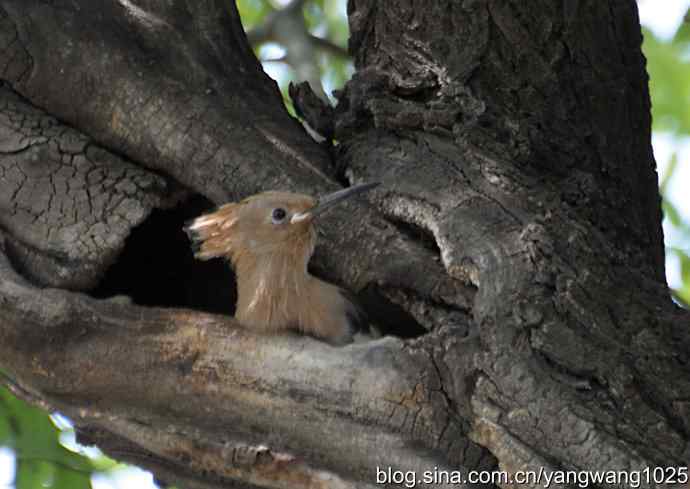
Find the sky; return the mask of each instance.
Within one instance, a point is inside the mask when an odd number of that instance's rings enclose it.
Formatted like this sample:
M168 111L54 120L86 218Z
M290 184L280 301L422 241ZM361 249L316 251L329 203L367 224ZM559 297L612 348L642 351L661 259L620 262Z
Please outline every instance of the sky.
M660 177L662 177L674 151L678 156L678 164L675 177L668 191L668 196L675 204L682 215L690 222L690 193L687 188L690 177L690 138L683 140L676 139L667 134L655 133L653 137L653 147ZM690 0L639 0L638 5L642 24L649 28L658 36L664 39L668 39L673 36L690 4ZM107 475L93 476L92 485L94 489L155 489L152 474L136 468L124 468ZM14 454L8 449L0 447L0 489L11 489L14 475ZM680 274L678 265L672 258L667 264L667 276L670 286L677 287L680 283ZM666 244L688 249L689 244L682 241L669 226L664 225ZM269 63L266 67L267 74L275 78L283 77L286 73L279 63ZM68 435L63 442L68 448L77 451L83 451L84 447L78 447ZM266 57L277 57L276 52L280 54L280 47L268 47L269 51ZM338 8L344 12L346 0L338 0ZM284 4L290 0L274 0L275 4Z

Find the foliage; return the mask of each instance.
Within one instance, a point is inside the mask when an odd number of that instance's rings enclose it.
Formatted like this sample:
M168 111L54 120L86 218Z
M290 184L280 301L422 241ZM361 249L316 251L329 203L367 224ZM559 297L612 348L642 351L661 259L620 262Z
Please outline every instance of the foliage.
M117 464L103 456L91 458L68 449L61 443L61 439L71 433L71 428L64 424L65 429L59 429L48 414L42 410L31 406L13 396L6 388L0 386L0 445L11 449L15 455L15 489L36 489L40 488L69 489L87 489L91 487L91 477L94 473L112 470Z
M258 26L263 20L267 14L274 10L272 4L267 0L237 0L236 4L242 19L242 23L246 32Z
M349 30L346 18L338 8L338 0L314 0L305 4L304 11L305 20L310 31L313 35L326 38L334 44L343 48L347 46L349 35ZM340 89L352 75L353 70L352 62L349 58L323 53L319 63L324 86L331 89Z
M647 59L647 66L650 77L650 91L652 102L653 130L668 133L679 139L690 137L690 111L687 107L690 103L690 31L690 10L671 40L661 40L648 29L643 29L644 40L643 49ZM680 203L675 201L669 190L673 181L677 178L680 158L675 154L666 167L659 189L663 199L662 205L667 229L672 229L673 235L677 237L672 244L667 242L667 267L673 267L677 261L680 271L681 285L671 292L678 303L686 306L690 305L690 247L684 246L690 244L690 224L685 220L679 207ZM686 165L688 160L686 155L685 159Z
M690 100L690 43L690 27L684 22L672 40L664 41L658 38L648 29L643 29L644 39L644 44L643 48L647 58L647 67L650 74L650 90L652 98L652 109L654 125L654 130L671 132L680 136L690 134L690 113L687 109L687 104Z
M318 38L326 40L334 49L317 48L319 55L315 61L319 69L323 86L326 92L330 95L333 90L340 89L352 75L353 67L351 59L345 53L349 35L349 29L344 10L345 0L312 0L304 2L302 10L305 24L309 33ZM284 7L285 1L280 2L265 0L237 0L237 5L245 31L249 32L255 29L265 21L268 14ZM287 94L287 88L290 82L294 80L294 71L286 60L281 62L270 61L270 67L264 62L264 66L277 81L289 110L294 114L291 108L291 102ZM254 46L258 59L266 61L262 54L262 42ZM274 69L273 64L280 64L280 69Z

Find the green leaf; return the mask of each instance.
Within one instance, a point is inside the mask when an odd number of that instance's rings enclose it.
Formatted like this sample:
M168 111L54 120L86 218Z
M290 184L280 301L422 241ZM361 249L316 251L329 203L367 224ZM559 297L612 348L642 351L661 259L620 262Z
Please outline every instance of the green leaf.
M324 24L324 18L323 1L311 1L309 2L305 2L303 9L303 14L306 25L310 33L314 34L316 30Z
M682 219L679 213L673 204L667 199L663 199L662 204L662 208L663 214L669 221L674 227L682 227L683 223Z
M54 466L46 462L30 460L22 460L17 458L16 466L15 483L16 489L40 489L46 487L52 487L55 470Z
M684 287L687 286L690 288L690 257L685 251L678 249L674 250L680 261L681 277Z
M680 271L682 284L679 288L671 290L674 299L685 307L690 308L690 253L685 250L675 247L667 247L668 252L673 253L677 256L680 263Z
M9 446L11 441L12 433L11 425L10 424L9 411L2 399L0 399L0 446Z
M653 129L672 132L678 135L690 135L690 111L686 110L690 99L690 57L687 49L683 46L672 41L663 41L659 39L648 29L643 29L644 40L643 49L647 59L647 68L650 78L650 91L652 103Z
M671 292L674 299L681 305L685 308L690 309L690 286L685 286L680 289L672 289Z
M660 184L660 194L665 195L669 183L673 177L677 167L678 161L677 153L674 153L671 158L667 167L661 183Z
M338 2L335 0L327 0L324 5L324 10L328 29L327 30L327 35L330 40L336 44L343 47L347 46L349 35L349 27L347 18L338 8Z
M30 470L38 471L42 474L49 470L43 466L56 467L89 475L94 471L94 466L90 459L80 454L70 451L61 444L59 440L60 431L53 423L47 413L24 402L14 397L7 389L0 387L0 416L4 420L6 428L6 436L3 443L15 451L19 467L34 467ZM29 468L22 468L23 473L29 472Z
M672 43L682 48L686 48L690 47L690 7L686 12L683 21L679 26L674 36Z
M247 31L255 27L262 22L268 13L274 10L272 6L268 0L237 0L236 3L245 31Z
M92 464L95 472L110 472L121 469L127 467L125 464L123 464L104 455L101 455L90 460Z
M75 470L58 467L55 476L54 482L52 488L55 489L91 489L91 473L80 472Z

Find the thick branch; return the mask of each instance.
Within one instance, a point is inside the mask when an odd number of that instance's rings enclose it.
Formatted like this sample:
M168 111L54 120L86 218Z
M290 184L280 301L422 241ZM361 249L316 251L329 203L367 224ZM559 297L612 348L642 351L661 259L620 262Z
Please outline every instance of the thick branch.
M423 349L405 347L401 341L390 338L340 349L300 336L260 337L236 327L231 319L187 311L143 308L47 289L38 292L17 276L3 257L0 263L0 293L3 300L0 325L0 352L4 365L20 385L24 385L54 407L74 417L77 424L96 427L126 439L169 462L198 475L209 470L214 476L236 478L269 487L284 487L284 478L318 476L301 463L303 459L361 480L374 480L372 472L377 465L421 469L446 463L443 457L410 446L407 440L416 439L431 447L463 439L461 425L448 410L445 398L432 390L441 383L427 353ZM242 446L258 450L255 461L244 465L237 458ZM467 449L467 440L450 463L461 464L458 455ZM306 481L293 487L308 487Z
M2 260L0 272L0 359L22 387L92 428L101 445L125 438L134 459L171 467L180 477L237 478L279 488L262 470L287 454L305 459L286 468L305 476L321 469L369 483L376 464L423 471L433 467L493 467L486 446L506 470L540 469L639 470L652 465L681 465L690 458L690 332L688 314L672 305L663 278L659 204L649 138L648 98L634 1L590 1L573 10L568 2L437 1L422 10L407 2L352 1L349 10L357 72L343 96L336 120L337 165L284 113L277 90L260 71L243 36L235 9L227 22L221 0L125 3L105 1L56 6L35 0L0 0L2 74L22 96L126 157L221 203L266 188L286 188L317 193L334 188L336 166L350 181L379 180L385 184L372 197L377 207L352 204L334 211L325 223L315 266L319 272L365 294L378 306L424 325L432 333L418 340L387 339L337 350L303 337L258 338L233 326L231 319L178 309L146 309L28 285ZM236 453L241 446L257 456L247 467L234 463ZM270 448L268 466L262 463L263 444ZM25 236L26 244L40 250L36 237ZM14 230L3 248L11 250Z
M1 2L3 30L17 34L3 52L0 62L20 58L31 61L32 71L15 78L10 70L4 73L15 89L35 104L70 123L109 148L115 148L130 158L220 203L267 189L290 189L318 195L338 187L328 175L333 172L327 152L313 142L284 109L278 89L262 71L247 44L234 6L228 18L226 1L180 2L169 12L159 4L143 5L137 10L113 1L85 2L81 7L54 8L37 0L21 1L5 0ZM474 291L461 283L446 276L435 255L382 219L372 208L351 203L333 210L323 223L315 264L322 273L357 291L367 286L396 290L405 289L421 299L427 298L466 311ZM418 320L430 330L440 324L422 316Z
M183 191L160 176L136 166L107 151L79 132L64 125L28 104L5 86L0 86L0 224L12 237L7 242L7 251L26 275L36 282L51 286L72 289L92 288L122 249L129 232L144 220L154 207L167 207L184 195Z
M548 467L628 470L686 460L690 451L688 344L690 339L690 317L672 304L663 277L663 255L657 182L650 146L649 106L639 30L634 1L581 2L575 11L558 2L479 1L461 3L439 1L424 10L402 1L382 8L378 1L358 0L350 3L351 45L358 71L347 87L336 123L336 137L341 143L343 163L358 178L384 181L379 205L388 216L421 227L439 248L447 272L455 277L469 277L478 288L472 311L485 352L477 358L472 403L473 439L493 452L502 467L512 471ZM453 379L458 356L448 353L439 359Z

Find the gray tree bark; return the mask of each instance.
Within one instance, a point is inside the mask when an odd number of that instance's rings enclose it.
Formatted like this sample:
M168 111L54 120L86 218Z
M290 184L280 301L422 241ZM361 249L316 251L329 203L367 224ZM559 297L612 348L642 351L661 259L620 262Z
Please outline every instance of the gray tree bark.
M672 303L665 281L657 178L650 143L649 99L635 1L627 0L554 1L550 0L397 1L350 0L351 49L358 68L335 110L335 149L314 143L284 109L276 84L266 77L248 45L235 7L222 1L0 0L0 333L0 365L5 383L18 395L72 417L82 442L94 443L113 456L152 469L159 479L188 487L374 487L376 466L404 470L603 470L637 470L685 465L690 458L690 314ZM234 200L267 188L319 194L346 183L381 180L369 203L350 202L324 218L314 263L315 272L356 292L374 320L389 337L336 349L305 336L256 337L232 320L232 278L222 264L194 265L180 232L181 221L210 204Z

